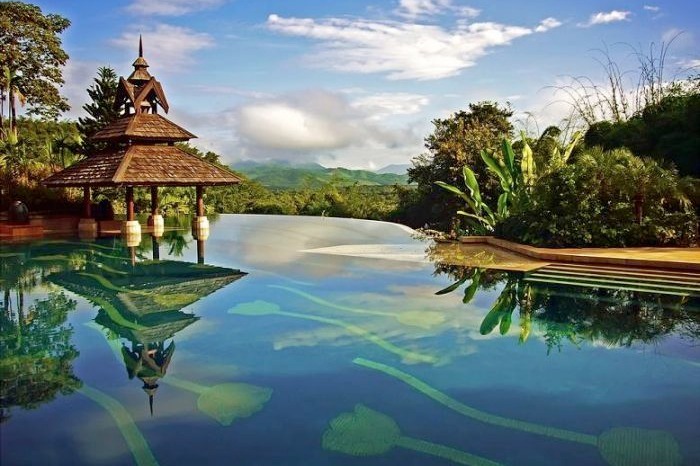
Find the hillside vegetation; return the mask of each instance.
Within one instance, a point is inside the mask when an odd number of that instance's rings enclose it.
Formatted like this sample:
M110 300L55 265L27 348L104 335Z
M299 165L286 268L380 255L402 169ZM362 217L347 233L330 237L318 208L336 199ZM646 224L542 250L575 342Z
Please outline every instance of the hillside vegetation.
M317 164L305 164L295 165L279 163L265 163L244 162L230 166L236 171L242 173L248 178L259 183L268 188L282 189L319 188L329 183L339 186L350 186L354 185L367 186L379 186L402 185L408 184L408 174L400 175L392 173L386 173L382 174L364 170L354 170L342 168L327 168Z

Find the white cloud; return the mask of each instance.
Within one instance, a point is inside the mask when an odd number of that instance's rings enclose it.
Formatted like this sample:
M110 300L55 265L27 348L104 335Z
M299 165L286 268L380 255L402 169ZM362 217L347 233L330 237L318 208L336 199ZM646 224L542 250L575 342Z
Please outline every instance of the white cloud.
M393 111L395 115L408 115L416 113L427 101L426 97L410 94L365 94L354 100L347 94L322 90L307 90L280 95L273 98L255 99L228 112L229 129L237 142L235 149L227 152L236 159L314 161L329 166L368 168L375 162L378 167L393 163L405 163L412 156L417 154L422 146L423 128L418 129L416 121L398 122L394 119L382 119Z
M629 20L629 16L632 15L630 11L613 10L609 12L600 12L592 14L589 19L587 23L579 24L579 26L583 27L587 27L595 25L606 24L623 21Z
M139 33L143 34L144 56L155 73L166 71L180 71L194 62L193 54L203 49L209 48L215 45L213 38L208 34L194 31L188 28L161 23L157 23L151 30L132 28L125 32L111 42L120 47L133 51L134 58L137 54Z
M535 28L535 32L545 32L551 29L561 26L562 24L560 21L552 17L548 17L541 21L537 27Z
M324 91L315 90L291 94L273 99L265 99L252 102L239 108L237 114L237 130L240 137L250 145L266 149L293 151L312 151L336 149L373 142L385 145L396 145L401 137L371 122L370 116L362 106L352 105L343 95Z
M643 8L644 10L652 12L658 12L660 11L660 7L656 6L648 5L644 5Z
M134 14L145 15L179 16L196 11L217 7L222 4L225 0L134 0L126 9Z
M688 60L684 60L679 63L684 69L695 69L700 68L700 59L690 59Z
M429 103L429 98L423 95L404 93L381 93L358 98L351 103L352 107L361 111L368 115L370 120L380 120L388 117L400 115L410 115L418 113Z
M451 12L459 16L468 17L476 17L481 12L477 9L465 6L457 6L453 4L452 0L400 0L397 8L394 12L399 16L410 19L416 19L420 17L436 15L446 12Z
M451 30L439 26L387 21L382 22L360 19L330 18L317 20L308 18L284 18L272 13L268 18L267 25L270 30L284 34L317 40L321 43L318 50L306 56L306 61L313 66L344 72L363 73L385 73L390 80L412 79L423 80L440 79L457 75L464 69L473 65L493 47L507 45L514 39L534 33L534 29L491 22L469 23L461 21ZM549 18L541 23L552 25L555 20Z

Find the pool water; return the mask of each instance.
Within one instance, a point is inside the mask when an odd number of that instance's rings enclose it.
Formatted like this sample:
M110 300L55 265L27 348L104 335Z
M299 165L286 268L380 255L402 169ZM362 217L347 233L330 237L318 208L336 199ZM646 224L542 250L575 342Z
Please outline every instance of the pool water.
M0 461L3 465L235 464L240 465L643 465L700 464L700 303L697 297L531 282L521 273L462 267L420 254L431 246L399 225L346 219L225 215L212 220L211 237L198 244L186 230L170 230L158 242L145 235L139 247L128 249L117 238L91 241L56 239L0 246L2 314L0 333L1 404ZM372 254L352 254L353 250L372 250Z

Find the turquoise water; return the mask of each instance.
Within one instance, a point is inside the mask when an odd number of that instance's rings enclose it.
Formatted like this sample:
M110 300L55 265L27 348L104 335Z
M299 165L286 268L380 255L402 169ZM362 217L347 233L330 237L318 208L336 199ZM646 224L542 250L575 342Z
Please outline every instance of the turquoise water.
M243 465L439 465L462 464L547 465L700 464L700 303L697 298L529 283L520 274L471 269L424 260L418 253L429 245L393 224L340 219L262 216L222 216L212 222L211 237L198 245L187 231L170 231L156 244L148 236L132 251L116 240L49 240L0 247L2 301L0 462L4 465L238 464ZM372 257L344 256L324 248L351 245L376 252ZM379 246L402 254L378 255Z

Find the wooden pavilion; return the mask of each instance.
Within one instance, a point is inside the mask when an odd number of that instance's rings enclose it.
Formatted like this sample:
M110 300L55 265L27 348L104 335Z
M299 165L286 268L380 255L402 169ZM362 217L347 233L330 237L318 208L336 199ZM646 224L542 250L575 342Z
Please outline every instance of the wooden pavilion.
M208 231L208 222L205 215L203 196L205 186L236 184L242 180L227 169L210 163L178 148L174 143L187 141L196 136L162 116L158 110L168 113L169 105L161 84L148 71L149 66L143 56L143 45L139 39L139 55L133 64L134 70L128 78L120 77L114 107L122 111L122 116L94 135L91 140L104 143L106 148L45 179L44 185L50 187L82 187L84 206L79 228L83 232L97 234L97 225L91 214L91 187L124 187L126 194L126 221L122 227L122 233L128 236L140 238L141 229L134 212L134 187L151 187L151 214L148 221L155 231L163 231L163 219L159 213L158 186L196 186L196 217L193 231Z

